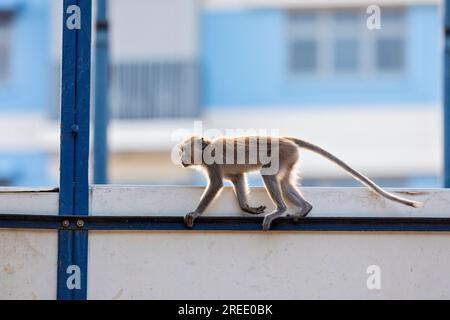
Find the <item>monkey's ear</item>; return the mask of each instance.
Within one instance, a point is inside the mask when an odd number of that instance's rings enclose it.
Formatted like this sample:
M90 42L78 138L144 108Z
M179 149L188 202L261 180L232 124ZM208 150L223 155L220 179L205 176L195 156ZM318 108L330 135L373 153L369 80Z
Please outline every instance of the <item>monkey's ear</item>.
M201 140L202 144L202 150L203 150L207 147L209 143L207 141L206 142L202 136Z

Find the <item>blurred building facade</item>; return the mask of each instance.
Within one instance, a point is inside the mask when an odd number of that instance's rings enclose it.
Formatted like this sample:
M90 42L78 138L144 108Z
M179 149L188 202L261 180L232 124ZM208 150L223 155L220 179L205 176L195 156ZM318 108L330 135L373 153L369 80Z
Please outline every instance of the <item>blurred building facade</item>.
M178 129L193 129L195 120L202 120L203 129L259 129L286 135L300 136L319 144L385 185L400 186L437 186L441 168L441 21L439 0L409 0L377 1L381 8L381 29L369 30L366 25L370 1L337 0L297 1L285 0L110 0L111 36L111 119L109 137L111 153L109 170L112 183L129 183L186 184L203 182L199 176L174 165L171 160L171 149L176 143L172 134ZM61 42L61 0L0 0L0 122L5 124L0 129L0 181L10 185L56 184L58 180L58 137L59 77ZM302 174L309 185L347 185L349 180L329 163L305 153Z
M41 134L49 115L49 105L51 105L51 90L50 71L51 61L49 53L50 39L50 6L48 1L0 0L0 181L1 185L43 185L52 184L51 164L52 154L41 139Z
M380 29L369 29L366 23L373 14L372 1L336 0L302 1L282 0L278 1L266 0L208 0L205 5L202 18L203 103L208 114L217 121L244 127L249 125L278 128L284 134L301 136L320 144L374 177L384 185L434 186L439 184L441 148L440 115L441 102L441 26L440 1L378 1L381 15ZM306 155L304 173L308 184L348 184L347 180L331 166Z

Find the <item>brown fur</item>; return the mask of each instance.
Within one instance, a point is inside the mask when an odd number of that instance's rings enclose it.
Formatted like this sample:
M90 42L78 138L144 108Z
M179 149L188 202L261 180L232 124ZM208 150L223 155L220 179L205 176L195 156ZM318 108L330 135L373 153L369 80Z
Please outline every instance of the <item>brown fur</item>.
M182 163L185 167L194 166L200 166L204 169L209 181L206 189L195 211L186 215L185 222L189 227L193 226L194 220L202 214L223 188L223 180L226 179L232 182L241 210L251 214L260 214L264 212L265 206L252 207L248 205L246 174L252 171L261 171L265 186L271 199L276 205L276 209L264 217L263 229L268 231L272 222L283 215L287 208L285 199L297 208L294 219L304 218L312 209L312 205L305 200L296 186L294 170L299 158L299 148L303 148L321 155L339 166L376 193L390 200L417 208L423 204L399 197L382 189L371 180L349 166L341 160L319 147L299 139L286 137L279 138L273 137L252 136L250 137L221 137L212 141L203 138L193 137L185 141L180 147ZM273 168L277 169L269 174L262 173L264 169ZM275 162L274 158L278 160L278 166L272 166ZM212 158L216 161L211 162Z

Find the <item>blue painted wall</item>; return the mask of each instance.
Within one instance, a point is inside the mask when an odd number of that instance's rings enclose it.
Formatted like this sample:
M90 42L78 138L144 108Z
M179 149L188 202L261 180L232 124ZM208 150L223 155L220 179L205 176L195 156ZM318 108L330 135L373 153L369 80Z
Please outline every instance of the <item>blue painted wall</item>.
M51 73L51 60L49 39L51 34L50 25L50 11L51 0L0 0L0 10L14 10L12 22L12 53L11 78L6 81L0 83L0 117L14 115L18 118L24 114L29 116L34 114L40 116L49 114L51 103L50 81ZM50 168L51 155L44 152L16 152L2 149L0 153L0 180L2 185L23 186L46 186L56 184L51 177Z
M417 103L431 104L439 102L441 94L440 71L441 64L439 40L441 35L439 14L437 6L412 6L407 8L406 65L405 71L399 75L360 78L356 76L348 77L337 76L325 79L303 78L295 78L288 74L287 31L287 14L281 10L208 11L204 12L202 19L202 50L203 106L209 107L296 106L308 105L317 106L327 104L351 105L356 104L404 104Z
M26 152L22 153L12 152L0 152L0 185L21 186L55 186L55 181L51 178L50 165L50 159L49 155L43 152L42 153L36 152Z
M13 17L12 28L12 54L11 79L6 82L0 84L0 115L6 113L27 113L46 114L49 112L50 98L50 53L49 55L50 47L49 41L50 33L50 1L46 0L30 0L26 1L14 1L17 5L12 7L16 9Z

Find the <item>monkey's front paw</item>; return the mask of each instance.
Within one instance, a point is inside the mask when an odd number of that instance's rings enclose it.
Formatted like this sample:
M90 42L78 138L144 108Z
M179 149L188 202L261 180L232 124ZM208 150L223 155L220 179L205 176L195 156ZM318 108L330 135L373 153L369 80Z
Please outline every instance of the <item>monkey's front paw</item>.
M243 207L243 211L251 214L261 214L265 212L266 206L252 207L248 206L244 208Z
M192 228L194 224L194 221L197 216L198 215L194 212L191 212L186 215L184 219L185 224L188 228Z

